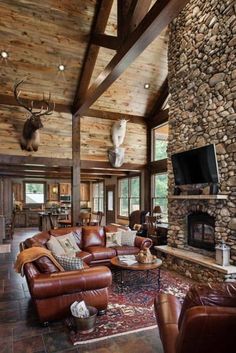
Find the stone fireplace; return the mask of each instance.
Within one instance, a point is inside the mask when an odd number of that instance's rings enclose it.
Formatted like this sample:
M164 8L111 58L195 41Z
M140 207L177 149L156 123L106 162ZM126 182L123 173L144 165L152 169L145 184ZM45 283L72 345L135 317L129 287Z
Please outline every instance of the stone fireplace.
M214 217L205 212L193 212L187 215L187 244L193 247L210 251L215 251L215 221Z
M209 278L215 279L219 276L213 265L215 256L214 247L219 241L224 240L230 247L230 265L236 265L236 167L235 159L236 151L236 57L235 49L236 41L236 11L235 0L207 0L203 1L195 0L190 0L182 12L170 25L170 34L168 60L169 82L169 131L168 154L168 192L169 196L168 209L168 220L169 224L168 237L168 247L174 253L181 252L178 261L173 259L171 267L175 269L179 267L186 272L197 273L198 279L205 281ZM215 144L218 163L220 180L219 187L219 195L211 195L207 192L203 195L174 195L174 178L171 161L172 154L211 144ZM189 252L194 255L189 255L189 259L204 255L209 259L211 271L197 266L197 259L194 267L188 262L184 267L181 259ZM193 226L188 229L187 215L193 214ZM208 215L207 219L201 220L194 218L199 212Z

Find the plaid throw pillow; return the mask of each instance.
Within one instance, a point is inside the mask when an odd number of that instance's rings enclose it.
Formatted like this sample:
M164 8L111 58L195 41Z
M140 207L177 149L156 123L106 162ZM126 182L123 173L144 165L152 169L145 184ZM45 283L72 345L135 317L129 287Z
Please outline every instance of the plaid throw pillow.
M84 265L82 259L74 257L64 256L63 255L61 256L54 255L54 256L60 265L67 271L75 270L80 269L84 269Z

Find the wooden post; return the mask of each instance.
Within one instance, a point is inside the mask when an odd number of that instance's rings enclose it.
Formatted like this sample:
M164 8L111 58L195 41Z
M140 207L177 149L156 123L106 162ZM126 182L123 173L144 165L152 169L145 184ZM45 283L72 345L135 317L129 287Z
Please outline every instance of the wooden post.
M72 120L72 225L75 226L79 219L80 207L80 180L81 176L80 175L81 171L80 154L80 116L74 117L73 115Z

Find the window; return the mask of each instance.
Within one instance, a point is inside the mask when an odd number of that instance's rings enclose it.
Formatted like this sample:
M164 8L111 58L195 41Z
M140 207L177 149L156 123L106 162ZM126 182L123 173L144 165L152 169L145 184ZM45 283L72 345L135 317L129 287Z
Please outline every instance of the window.
M123 178L119 180L118 184L119 192L118 190L119 196L118 195L119 204L119 216L128 217L130 213L136 210L140 209L140 177L132 177L130 178Z
M104 212L104 186L103 182L98 182L100 183L93 183L92 192L92 208L93 212L97 212L99 211Z
M167 173L162 173L160 174L154 174L153 177L153 191L152 204L152 208L153 210L156 205L160 205L162 212L162 217L163 221L167 221L167 203L168 205L167 196L168 192L167 190L168 182Z
M153 161L157 161L159 160L166 159L167 157L168 134L168 123L164 124L163 125L153 129Z
M45 184L43 183L31 183L25 182L25 203L28 204L43 204L45 201Z

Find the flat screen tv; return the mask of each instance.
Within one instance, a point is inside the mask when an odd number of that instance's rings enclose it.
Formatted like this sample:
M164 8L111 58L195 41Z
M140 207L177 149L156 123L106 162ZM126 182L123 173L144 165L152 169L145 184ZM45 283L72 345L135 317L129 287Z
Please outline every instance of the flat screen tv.
M176 185L198 184L213 183L218 183L219 181L217 160L216 158L215 145L211 144L206 146L175 154L171 156L174 174L175 182Z

